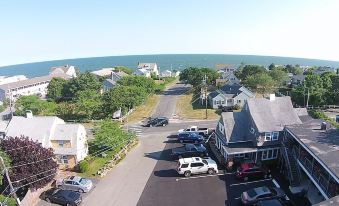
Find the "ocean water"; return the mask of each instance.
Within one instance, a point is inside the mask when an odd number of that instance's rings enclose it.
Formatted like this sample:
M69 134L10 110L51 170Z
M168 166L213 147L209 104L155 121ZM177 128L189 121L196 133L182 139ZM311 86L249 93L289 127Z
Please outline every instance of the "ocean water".
M267 56L243 55L234 55L212 54L166 54L162 55L140 55L118 56L100 57L84 58L60 60L40 62L16 65L0 67L0 76L6 75L6 76L23 74L30 78L38 76L47 75L51 67L65 65L73 65L81 71L88 71L97 70L103 68L118 66L126 66L135 69L137 66L138 62L156 62L160 69L160 70L173 69L181 70L191 66L202 67L208 67L215 68L215 64L230 64L239 65L242 61L246 64L257 64L267 66L272 63L281 65L288 64L296 64L314 66L329 66L339 68L339 62L322 60L298 58Z

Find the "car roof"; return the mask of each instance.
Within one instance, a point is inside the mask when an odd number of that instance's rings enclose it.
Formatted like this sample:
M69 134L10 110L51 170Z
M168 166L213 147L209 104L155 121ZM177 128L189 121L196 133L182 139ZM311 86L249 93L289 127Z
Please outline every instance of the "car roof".
M271 192L268 187L264 186L262 187L260 187L254 188L255 192L259 195L266 194L270 194Z
M179 162L182 164L188 163L201 162L201 158L199 157L192 157L190 158L181 158L180 157Z
M241 169L244 170L246 170L252 168L258 168L258 166L257 166L253 163L242 163L241 165Z
M70 180L78 182L80 181L82 177L76 176L70 176L66 179L69 180Z
M256 205L261 206L282 206L282 203L277 199L272 199L270 200L266 200L258 202L258 204Z

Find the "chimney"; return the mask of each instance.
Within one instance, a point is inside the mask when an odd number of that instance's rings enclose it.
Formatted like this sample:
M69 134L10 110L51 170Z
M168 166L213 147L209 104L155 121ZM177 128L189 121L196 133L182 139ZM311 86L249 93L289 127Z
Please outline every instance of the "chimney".
M326 130L327 128L327 123L326 122L322 122L321 125L321 130Z
M31 110L27 110L26 113L26 118L28 119L32 119L33 118L33 114Z
M270 94L269 99L271 101L275 101L275 94Z

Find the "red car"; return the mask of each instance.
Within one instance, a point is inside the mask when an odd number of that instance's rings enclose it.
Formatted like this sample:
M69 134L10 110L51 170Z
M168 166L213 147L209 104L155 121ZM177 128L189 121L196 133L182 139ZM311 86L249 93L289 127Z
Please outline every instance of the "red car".
M247 179L258 178L265 178L270 177L270 170L268 170L262 167L260 167L253 163L242 163L240 167L238 169L235 175L236 175L237 178L242 179L245 181L249 180Z

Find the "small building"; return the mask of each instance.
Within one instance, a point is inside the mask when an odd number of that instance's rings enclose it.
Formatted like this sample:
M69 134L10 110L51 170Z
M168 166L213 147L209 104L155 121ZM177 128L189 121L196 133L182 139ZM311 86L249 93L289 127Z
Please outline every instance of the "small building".
M116 86L118 79L119 81L122 77L127 76L128 76L128 74L122 71L118 71L118 72L111 71L111 78L109 79L105 79L103 83L103 90L104 92L109 90L115 86Z
M159 75L159 72L158 67L156 63L138 63L137 70L132 74L142 76L151 77L152 73L153 74L157 76Z
M0 85L6 84L19 81L26 80L27 78L26 76L22 75L16 75L14 76L0 76Z
M107 77L111 76L112 72L114 69L115 68L104 68L102 69L89 72L97 76L103 77Z
M26 117L17 116L13 116L6 129L6 136L11 137L18 137L23 136L31 138L33 141L37 141L42 144L43 148L52 148L57 158L58 163L60 166L60 168L72 168L76 165L87 156L88 152L88 147L87 142L86 131L83 125L79 124L70 124L66 123L61 119L55 116L34 116L29 112Z
M56 72L46 76L37 77L20 81L10 83L6 84L0 85L0 101L4 101L6 99L10 99L14 101L21 96L36 95L43 98L46 96L47 92L47 88L52 78L57 77L66 79L70 78L70 76L61 72Z
M172 77L172 71L168 70L166 70L160 73L162 74L159 76L164 77Z
M210 93L208 96L208 101L211 107L215 109L219 109L219 106L230 107L237 105L241 106L242 107L248 99L253 98L256 96L249 90L243 86L242 86L238 84L226 84L219 89L215 91Z
M75 78L77 76L75 67L70 65L66 65L64 66L60 66L52 67L50 70L50 75L59 74L63 74L67 75L71 78Z

